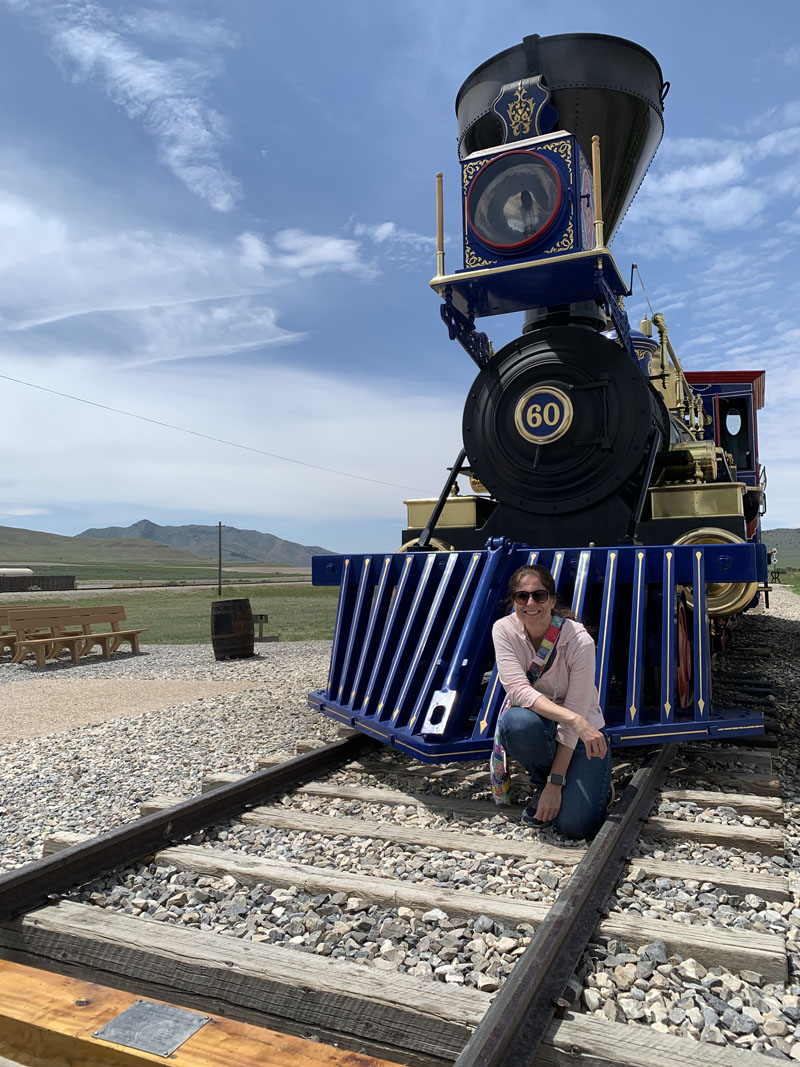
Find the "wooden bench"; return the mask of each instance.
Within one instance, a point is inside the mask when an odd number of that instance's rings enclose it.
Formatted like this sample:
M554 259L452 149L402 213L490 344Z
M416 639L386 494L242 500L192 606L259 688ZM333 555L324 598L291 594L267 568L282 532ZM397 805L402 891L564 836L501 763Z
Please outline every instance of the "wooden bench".
M123 606L102 606L98 607L68 607L51 609L46 619L36 610L35 614L29 609L9 611L9 627L15 631L15 648L12 663L21 663L28 654L35 654L37 667L43 667L46 661L51 661L62 651L69 651L73 664L98 644L106 661L124 643L129 643L133 653L139 653L139 636L145 629L121 629L119 625L127 620ZM97 631L92 628L99 625L111 628ZM43 635L41 631L43 627L49 628L49 634Z
M253 612L252 616L254 624L258 623L258 634L254 637L254 641L263 643L270 642L278 642L278 634L264 634L264 626L268 621L269 617L267 613L261 613Z
M41 624L38 629L38 636L47 636L51 631L47 621L53 612L68 608L69 605L50 605L44 606L12 605L8 607L0 607L0 655L8 648L13 653L15 649L16 639L15 630L10 627L9 618L9 613L24 611L31 614L32 618L38 615L41 619Z

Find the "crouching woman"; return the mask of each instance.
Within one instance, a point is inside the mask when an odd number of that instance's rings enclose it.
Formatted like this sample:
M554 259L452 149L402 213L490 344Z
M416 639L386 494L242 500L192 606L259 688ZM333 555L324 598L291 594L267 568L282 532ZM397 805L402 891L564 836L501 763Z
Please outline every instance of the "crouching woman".
M556 611L557 599L552 575L542 566L523 566L511 576L508 593L513 612L494 623L493 636L498 673L508 699L498 719L492 763L492 789L498 803L510 802L505 754L517 760L531 776L532 796L522 815L522 823L533 828L553 824L558 831L571 838L593 838L604 821L611 778L611 759L603 730L604 722L595 685L595 644L582 624Z

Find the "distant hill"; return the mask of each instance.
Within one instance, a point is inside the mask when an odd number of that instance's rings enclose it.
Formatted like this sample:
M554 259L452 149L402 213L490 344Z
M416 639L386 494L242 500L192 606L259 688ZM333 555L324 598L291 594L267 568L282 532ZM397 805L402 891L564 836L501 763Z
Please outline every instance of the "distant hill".
M169 546L205 559L216 559L218 552L218 526L199 525L162 526L145 519L125 528L115 527L89 529L78 535L79 538L105 539L137 539ZM315 546L306 546L254 530L244 530L222 525L223 560L230 562L249 563L266 562L297 566L310 566L314 554L329 554L330 550Z
M35 564L62 565L65 572L69 573L69 568L78 565L105 563L135 565L157 564L183 566L197 565L198 559L187 551L156 543L146 543L138 539L106 539L78 538L16 528L0 526L0 562L11 564Z
M778 567L789 567L800 568L800 529L780 528L772 530L762 530L762 541L769 551L775 546L778 550Z

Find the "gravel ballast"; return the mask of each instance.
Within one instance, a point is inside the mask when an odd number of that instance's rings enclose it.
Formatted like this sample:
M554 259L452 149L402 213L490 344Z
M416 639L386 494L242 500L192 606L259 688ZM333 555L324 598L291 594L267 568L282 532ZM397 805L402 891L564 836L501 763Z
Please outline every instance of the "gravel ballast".
M771 983L755 972L731 972L668 953L662 941L638 946L610 940L590 946L570 987L575 1006L596 1016L712 1044L760 1052L777 1059L800 1059L800 862L797 681L800 662L800 598L779 587L767 612L743 620L741 642L758 649L756 666L775 685L775 713L781 725L780 747L772 758L780 781L786 816L784 856L694 843L639 840L637 855L687 864L683 879L647 878L634 867L609 902L610 912L784 937L791 963L788 985ZM41 840L54 830L95 832L137 815L139 803L155 794L189 795L205 775L228 770L248 774L267 753L291 750L295 738L334 736L335 725L305 708L306 692L321 685L327 669L328 645L316 642L274 647L254 661L213 662L209 647L147 648L147 655L79 665L68 677L112 677L121 667L130 679L226 681L251 687L60 734L4 744L3 822L0 862L10 868L39 854ZM78 898L156 920L287 947L491 992L501 984L530 939L531 928L494 923L489 914L464 923L435 908L422 915L333 893L313 897L291 888L244 885L230 877L210 878L149 865L132 868L84 888ZM197 838L195 842L260 855L274 861L300 862L479 893L494 894L541 902L550 901L569 876L569 867L484 854L448 854L421 847L284 830L262 831L235 821ZM356 816L436 828L447 826L491 836L533 836L502 812L481 820L432 814L424 809L295 796L281 802L309 814ZM738 896L691 877L689 865L712 865L789 877L794 896L787 902L765 901L754 894ZM662 801L658 815L682 821L760 827L767 822L723 804L704 811L690 801ZM462 788L423 778L413 790L485 796L481 782ZM344 770L335 777L355 784L409 788L408 782ZM44 695L68 670L60 667L23 676ZM730 791L747 792L746 775L731 774ZM541 833L542 841L566 844L550 830ZM0 664L0 683L11 681ZM24 681L15 667L14 682Z
M190 795L199 792L201 779L219 771L253 772L262 756L292 748L295 740L304 737L334 738L335 724L306 708L306 694L326 677L330 645L326 642L271 644L268 650L251 659L215 661L210 646L145 646L139 656L115 655L108 663L98 656L69 666L56 665L37 670L0 661L0 701L4 684L25 681L41 702L41 714L52 714L52 708L84 680L95 684L113 679L119 696L123 681L186 683L190 690L202 681L249 687L241 691L170 703L168 707L98 723L92 722L46 736L17 739L0 745L3 771L0 783L0 870L9 870L40 856L43 839L57 830L97 833L139 816L139 804L157 794ZM124 697L110 712L116 717L125 711Z

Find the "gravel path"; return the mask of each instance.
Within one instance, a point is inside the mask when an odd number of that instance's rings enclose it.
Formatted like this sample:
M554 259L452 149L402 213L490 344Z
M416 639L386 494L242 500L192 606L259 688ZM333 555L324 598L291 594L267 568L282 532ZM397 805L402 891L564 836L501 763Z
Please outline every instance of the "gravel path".
M2 689L4 715L0 723L0 741L10 741L33 737L42 737L90 723L98 724L204 698L217 697L251 688L253 683L218 681L166 681L151 679L134 679L122 680L106 678L100 679L67 680L56 686L41 686L24 681L11 683Z
M301 663L308 656L321 664L320 685L327 672L330 647L328 641L309 642L271 643L260 647L265 650L248 659L216 661L210 644L196 645L142 645L140 654L136 655L123 651L118 652L107 662L98 650L83 657L74 665L66 655L38 670L32 658L18 664L12 664L8 656L0 664L0 685L23 681L32 685L96 679L133 680L246 682L258 685L277 678L286 663Z

